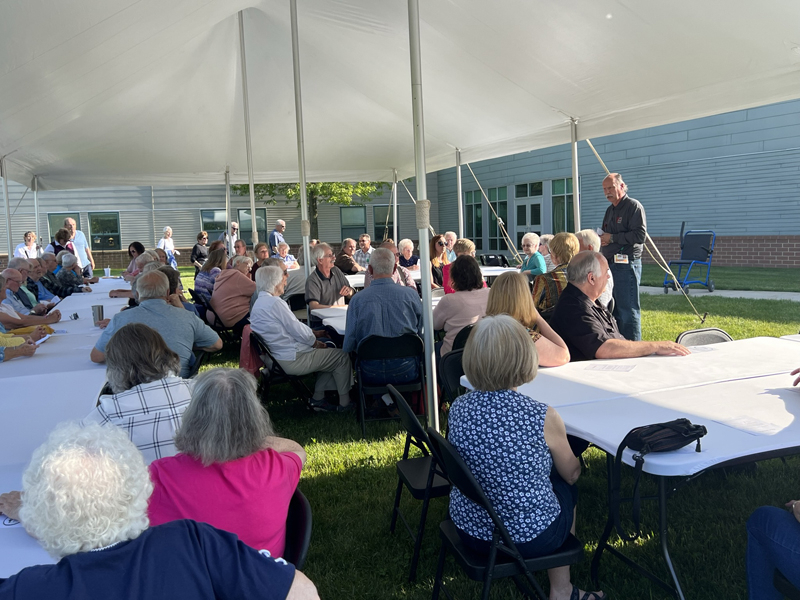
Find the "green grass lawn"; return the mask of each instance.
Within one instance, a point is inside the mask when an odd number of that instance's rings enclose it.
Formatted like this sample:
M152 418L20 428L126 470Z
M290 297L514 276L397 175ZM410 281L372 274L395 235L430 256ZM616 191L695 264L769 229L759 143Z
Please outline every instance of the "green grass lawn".
M368 424L368 442L360 440L360 430L353 415L310 414L287 386L273 387L267 406L280 433L302 443L310 456L300 484L312 506L314 517L313 537L305 571L316 584L322 598L425 600L430 598L439 546L438 523L447 516L447 499L432 500L416 584L406 581L412 549L411 540L401 528L392 536L388 531L396 481L395 464L402 454L404 434L397 422ZM710 472L694 480L669 500L670 544L672 556L688 599L745 598L745 521L754 508L766 504L779 505L798 496L797 482L800 478L800 458L790 458L785 464L778 460L761 462L755 471ZM705 326L720 326L737 339L761 335L783 335L797 332L800 324L800 303L781 301L757 301L712 297L694 300L699 311L709 313ZM604 525L607 498L604 454L592 449L586 458L587 468L579 481L578 535L586 544L586 560L573 568L573 582L588 587L590 559ZM679 332L699 326L684 299L674 296L642 296L644 338L649 339L674 339ZM601 587L614 599L665 599L666 594L608 555L601 564ZM666 577L654 531L658 520L653 506L645 506L643 520L644 539L625 548L629 555ZM445 573L458 598L477 598L481 592L479 586L469 581L450 558ZM206 368L238 365L238 349L228 349L218 354ZM491 598L519 598L512 583L496 582ZM413 520L419 517L419 504L406 496L401 508ZM646 494L655 490L652 481L646 480Z
M712 266L711 277L717 289L724 290L781 291L792 292L800 292L800 270L791 268L743 267L730 267ZM660 267L650 264L644 264L641 285L662 287L664 280L664 272ZM705 267L697 267L692 270L692 279L705 280ZM699 284L693 284L692 288L699 288ZM677 271L673 271L677 277Z

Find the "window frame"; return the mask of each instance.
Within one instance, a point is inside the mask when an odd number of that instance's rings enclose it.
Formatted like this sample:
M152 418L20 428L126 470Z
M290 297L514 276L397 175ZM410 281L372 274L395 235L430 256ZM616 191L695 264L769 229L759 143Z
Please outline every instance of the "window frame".
M341 240L349 238L356 239L363 233L368 233L367 228L367 221L366 206L362 205L349 205L347 206L340 206L340 213L339 217ZM344 225L343 212L347 210L352 210L354 209L361 209L363 216L363 225Z
M87 213L88 217L89 232L88 239L91 251L115 251L122 250L121 237L121 228L120 211L93 211ZM116 247L96 247L94 238L95 234L92 229L92 219L93 215L116 215L117 229L117 233L108 233L96 234L98 235L116 237Z
M219 235L227 230L228 223L226 210L223 206L222 208L203 208L199 209L200 222L201 224L200 230L208 232L208 246L212 242L218 239ZM222 229L207 229L203 214L205 212L220 212L226 217L225 222L225 227ZM215 220L214 222L218 223L220 222Z
M48 240L48 244L53 242L55 233L59 229L63 228L63 221L67 218L73 218L76 222L76 226L77 230L81 231L81 226L80 211L59 211L57 212L47 212L48 233L49 235ZM54 230L52 230L51 216L61 216L60 220L61 224ZM43 244L41 245L46 246L47 244Z
M239 225L239 230L237 234L239 239L243 239L246 243L249 249L252 249L252 231L250 231L250 236L246 237L244 236L245 231L242 227L242 211L250 212L250 207L236 208L236 221ZM257 232L259 241L267 242L270 231L268 228L267 211L266 207L256 207L256 224L258 221L258 216L262 210L263 211L264 219L264 230L259 229Z

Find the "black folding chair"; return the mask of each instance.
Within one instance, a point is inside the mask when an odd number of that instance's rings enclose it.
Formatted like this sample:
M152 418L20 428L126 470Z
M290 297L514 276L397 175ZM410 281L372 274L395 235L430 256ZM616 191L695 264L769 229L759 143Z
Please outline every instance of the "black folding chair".
M190 295L196 306L200 307L203 321L209 325L220 337L224 343L231 343L236 341L237 337L232 329L225 326L207 302L194 289L188 289Z
M438 367L439 373L439 381L442 383L447 401L452 404L461 393L462 387L460 381L461 377L464 373L462 363L463 349L450 351L440 358Z
M373 384L365 384L362 370L362 361L367 360L385 360L416 357L419 377L416 381L403 384L393 384L396 390L402 392L421 392L424 388L424 373L423 358L424 346L422 340L415 334L405 334L395 338L376 336L370 336L359 344L356 354L355 367L359 393L359 417L362 428L362 437L366 439L366 419L365 414L366 396L386 394L388 390L387 383Z
M394 533L398 516L414 542L409 578L411 582L415 581L416 573L430 499L449 495L450 485L438 463L429 450L429 440L427 434L414 413L401 394L391 384L386 387L399 410L401 420L407 432L403 457L396 465L398 481L390 528L390 532ZM399 509L403 486L407 487L413 498L423 502L420 519L415 533ZM409 452L412 445L420 449L423 457L409 458Z
M300 571L304 565L306 560L312 532L312 512L308 500L300 490L296 489L290 501L286 524L286 530L285 547L283 557L287 562L291 563Z
M307 322L308 317L307 310L307 305L305 301L305 293L291 294L286 300L291 310L300 321Z
M508 260L506 256L502 254L484 254L479 256L481 265L485 266L489 266L508 267L509 265Z
M790 600L800 600L800 589L796 588L792 583L788 581L782 573L777 569L774 570L773 584L777 591Z
M676 343L688 346L694 346L714 344L733 341L733 338L723 330L716 328L705 328L685 331L679 334L676 339Z
M487 600L493 579L513 577L516 585L524 595L546 599L547 597L533 575L537 571L574 564L582 559L584 550L581 542L570 534L564 545L553 554L526 560L521 556L502 521L469 468L452 445L432 428L428 428L431 447L437 459L444 465L445 471L452 484L469 499L483 508L489 515L494 525L491 546L487 556L467 548L463 543L453 522L448 519L439 524L442 543L435 579L432 599L437 600L441 588L450 597L442 579L448 549L470 579L483 582L482 600Z
M474 326L475 325L467 325L459 331L454 340L451 350L456 350L463 349L465 346L470 333Z
M211 353L201 350L199 350L194 354L195 360L191 367L186 379L192 379L196 377L199 372L200 368L207 358Z
M269 389L272 384L290 383L300 397L307 401L311 399L312 393L299 376L287 374L280 365L273 357L266 343L260 335L251 331L250 338L251 346L255 347L264 364L260 371L261 398L263 403L267 400Z

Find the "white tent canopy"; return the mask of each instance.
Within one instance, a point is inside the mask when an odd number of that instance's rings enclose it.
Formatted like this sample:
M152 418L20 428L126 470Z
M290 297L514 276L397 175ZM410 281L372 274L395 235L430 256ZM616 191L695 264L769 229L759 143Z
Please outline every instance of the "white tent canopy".
M298 177L288 0L42 0L35 2L0 1L0 156L7 155L9 178L28 185L37 175L40 190L118 185L161 185L221 183L228 164L234 184L247 182L237 12L244 9L254 170L256 182L296 181ZM578 138L585 139L800 97L799 2L786 0L673 0L669 2L594 0L426 0L420 10L428 172L454 165L455 147L461 148L464 163L569 142L568 117L578 119ZM393 167L402 179L414 174L407 6L405 0L300 0L298 4L307 174L308 181L391 180Z

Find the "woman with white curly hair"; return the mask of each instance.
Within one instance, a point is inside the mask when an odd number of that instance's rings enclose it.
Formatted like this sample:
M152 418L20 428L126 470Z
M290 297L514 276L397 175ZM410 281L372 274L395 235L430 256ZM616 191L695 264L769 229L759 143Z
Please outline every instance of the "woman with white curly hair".
M23 492L0 495L0 508L8 517L19 518L25 528L59 563L26 568L8 579L0 580L0 598L12 600L27 598L67 599L72 598L92 599L97 598L168 600L203 598L227 598L314 599L318 597L311 581L284 561L275 560L239 542L236 536L202 523L185 520L150 528L146 510L152 486L141 454L120 429L69 423L59 426L37 450L23 476Z

